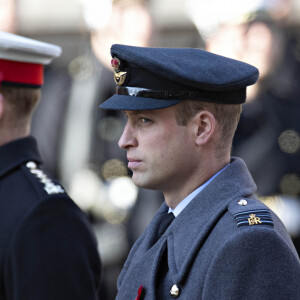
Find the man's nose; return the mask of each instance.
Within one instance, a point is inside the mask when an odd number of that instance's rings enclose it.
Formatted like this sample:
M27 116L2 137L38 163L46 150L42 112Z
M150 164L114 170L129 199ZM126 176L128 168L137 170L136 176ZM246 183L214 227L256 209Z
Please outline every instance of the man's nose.
M119 140L118 144L120 148L125 149L130 148L128 147L133 147L137 145L137 141L134 135L134 131L131 125L127 122L127 123L124 128L123 132Z

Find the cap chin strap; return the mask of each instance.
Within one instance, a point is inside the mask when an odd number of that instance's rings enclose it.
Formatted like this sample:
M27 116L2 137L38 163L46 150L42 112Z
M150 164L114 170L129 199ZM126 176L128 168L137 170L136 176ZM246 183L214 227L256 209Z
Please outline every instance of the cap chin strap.
M214 91L194 90L178 91L160 90L156 90L144 88L134 87L121 87L117 86L116 89L116 94L121 95L125 95L133 97L151 98L160 100L195 100L211 102L229 104L240 104L245 102L246 96L246 88L230 91Z

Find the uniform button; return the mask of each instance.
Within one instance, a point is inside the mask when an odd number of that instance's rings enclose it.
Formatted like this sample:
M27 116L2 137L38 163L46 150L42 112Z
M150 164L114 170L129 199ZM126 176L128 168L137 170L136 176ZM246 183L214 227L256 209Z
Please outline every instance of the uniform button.
M26 166L27 168L32 169L36 169L37 167L36 163L32 161L31 161L27 163Z
M246 201L248 200L242 199L238 201L238 204L242 206L246 206L248 202Z
M180 292L180 289L177 287L178 286L174 284L171 289L170 291L170 295L174 298L177 298L179 296Z

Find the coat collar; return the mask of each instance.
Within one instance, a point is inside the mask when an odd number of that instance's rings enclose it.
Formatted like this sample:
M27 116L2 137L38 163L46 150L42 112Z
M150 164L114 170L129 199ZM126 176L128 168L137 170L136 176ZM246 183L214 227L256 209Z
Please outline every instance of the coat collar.
M37 144L36 140L30 136L29 137L21 138L6 144L0 147L0 177L5 175L12 170L20 165L25 163L29 161L34 161L38 163L42 162L40 155L38 151Z
M166 233L167 235L169 268L171 272L173 281L179 283L184 278L194 257L209 234L210 231L221 217L227 210L229 203L234 200L251 195L255 192L256 186L243 160L239 158L232 158L231 164L208 185L203 191L199 193L172 223Z

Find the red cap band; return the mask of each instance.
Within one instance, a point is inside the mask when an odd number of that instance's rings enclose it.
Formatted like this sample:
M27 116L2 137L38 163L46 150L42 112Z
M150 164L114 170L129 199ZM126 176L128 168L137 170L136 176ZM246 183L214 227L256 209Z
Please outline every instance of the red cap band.
M13 84L35 86L41 86L43 83L43 65L39 64L20 62L0 59L0 82L4 82Z

